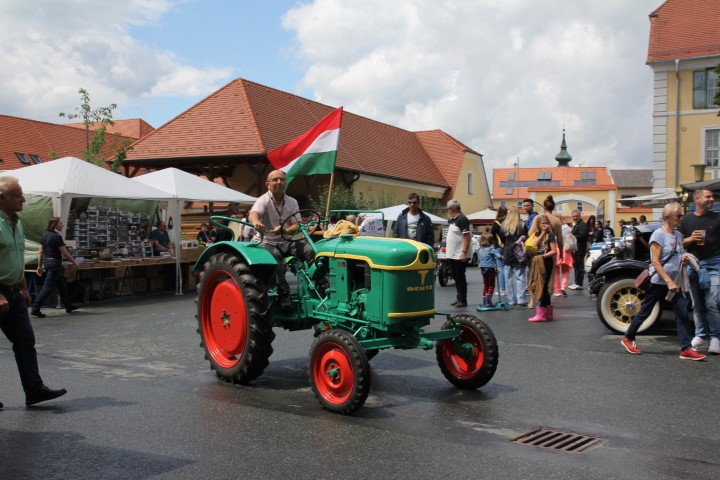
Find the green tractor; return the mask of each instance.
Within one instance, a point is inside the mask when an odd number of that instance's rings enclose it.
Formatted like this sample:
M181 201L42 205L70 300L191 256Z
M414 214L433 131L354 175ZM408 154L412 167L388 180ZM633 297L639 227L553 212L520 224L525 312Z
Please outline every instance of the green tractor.
M315 240L312 234L323 221L315 211L302 210L289 217L298 219L300 228L294 236L283 236L288 241L306 240L315 250L315 260L309 264L294 257L288 258L280 266L269 252L256 243L230 241L213 244L205 250L193 269L201 272L197 290L197 318L206 358L219 378L235 384L248 384L260 376L269 364L275 325L291 331L314 329L315 339L309 353L309 378L312 390L323 407L332 412L349 415L363 405L369 393L371 378L369 359L383 349L435 349L440 370L452 384L463 389L476 389L486 384L494 375L498 362L497 341L491 329L475 316L464 314L454 315L436 312L434 301L435 256L430 246L412 240L345 235ZM274 280L276 268L284 268L295 274L297 287L291 294L291 309L281 309L275 300ZM435 316L447 317L440 330L429 332L424 330ZM212 217L211 222L223 226L229 222L246 223L232 218Z

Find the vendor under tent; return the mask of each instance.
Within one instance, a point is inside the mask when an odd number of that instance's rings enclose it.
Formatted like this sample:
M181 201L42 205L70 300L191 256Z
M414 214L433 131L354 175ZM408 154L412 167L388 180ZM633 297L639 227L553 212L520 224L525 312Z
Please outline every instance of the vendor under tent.
M17 178L25 194L46 197L37 199L37 208L35 202L28 201L21 215L25 226L25 219L36 222L41 225L38 233L42 234L50 216L60 217L63 223L67 225L72 200L78 198L128 199L161 201L171 198L167 193L104 169L86 161L73 157L66 157L3 173ZM37 259L37 242L26 242L26 264ZM48 205L48 197L51 210L41 208ZM47 213L37 214L41 211Z
M251 205L255 202L256 198L228 188L184 171L171 167L131 179L141 185L153 187L162 191L173 200L168 202L168 217L176 219L176 225L181 225L181 204L190 201L219 202L228 202L246 205ZM176 294L182 293L182 277L180 269L180 258L181 228L174 228L172 240L176 249L177 286Z

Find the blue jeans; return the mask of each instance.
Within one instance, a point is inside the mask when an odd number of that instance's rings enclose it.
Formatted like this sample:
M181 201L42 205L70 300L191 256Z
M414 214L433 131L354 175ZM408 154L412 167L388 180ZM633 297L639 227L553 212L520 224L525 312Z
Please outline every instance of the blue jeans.
M499 259L497 262L498 275L498 279L499 287L501 291L506 290L505 268L501 261Z
M72 307L72 302L69 293L67 281L65 277L63 264L61 260L54 260L50 259L43 262L43 267L46 272L46 276L42 291L36 298L32 307L34 311L40 310L51 294L54 287L57 287L59 296L66 309Z
M527 296L526 292L527 282L526 274L527 270L527 266L518 266L504 265L505 283L508 303L514 304L521 303L527 303Z
M669 291L667 285L664 285L651 283L650 287L646 292L640 309L637 315L633 318L630 326L624 336L629 340L634 341L638 330L642 324L650 314L656 303L664 298ZM688 302L686 297L680 291L674 295L670 303L676 317L676 323L677 333L681 351L690 348L692 336L688 313Z
M720 291L720 271L713 269L708 269L708 273L710 280L710 287L703 289L699 285L697 273L693 271L690 276L690 290L693 306L693 315L696 337L709 337L720 338L720 312L718 309L718 294Z

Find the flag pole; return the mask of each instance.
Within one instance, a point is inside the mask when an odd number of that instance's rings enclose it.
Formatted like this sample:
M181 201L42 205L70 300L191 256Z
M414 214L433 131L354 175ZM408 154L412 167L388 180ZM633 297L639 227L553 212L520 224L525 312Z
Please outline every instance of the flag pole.
M331 195L333 187L334 173L334 168L331 174L328 192L328 193L325 216L326 219L329 218L329 212L331 199Z

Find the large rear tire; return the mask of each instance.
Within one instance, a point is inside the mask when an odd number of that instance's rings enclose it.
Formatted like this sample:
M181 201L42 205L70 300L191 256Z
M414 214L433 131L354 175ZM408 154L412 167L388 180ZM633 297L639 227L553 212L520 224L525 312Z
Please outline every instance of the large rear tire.
M486 384L494 375L497 368L499 355L497 341L492 331L486 324L476 317L471 315L457 315L453 317L454 322L449 320L443 325L441 329L449 329L459 325L460 329L460 338L441 340L436 345L436 355L439 366L444 376L455 386L462 389L476 389Z
M334 413L349 414L362 407L369 393L371 378L370 368L366 354L355 337L345 331L336 329L321 332L311 347L309 358L309 375L312 390L318 400L324 408Z
M606 282L598 293L597 298L596 309L601 321L608 329L617 334L623 334L627 331L634 316L639 312L645 293L635 287L634 277L619 277ZM638 331L640 333L650 328L657 320L661 312L661 306L659 301L647 319L643 322Z
M206 358L219 378L231 383L248 384L260 376L268 365L273 350L271 345L275 335L272 329L272 320L270 314L270 301L266 292L246 264L237 256L226 253L219 253L210 257L204 265L197 288L198 295L196 300L197 308L198 331L202 340L200 345L205 351Z

